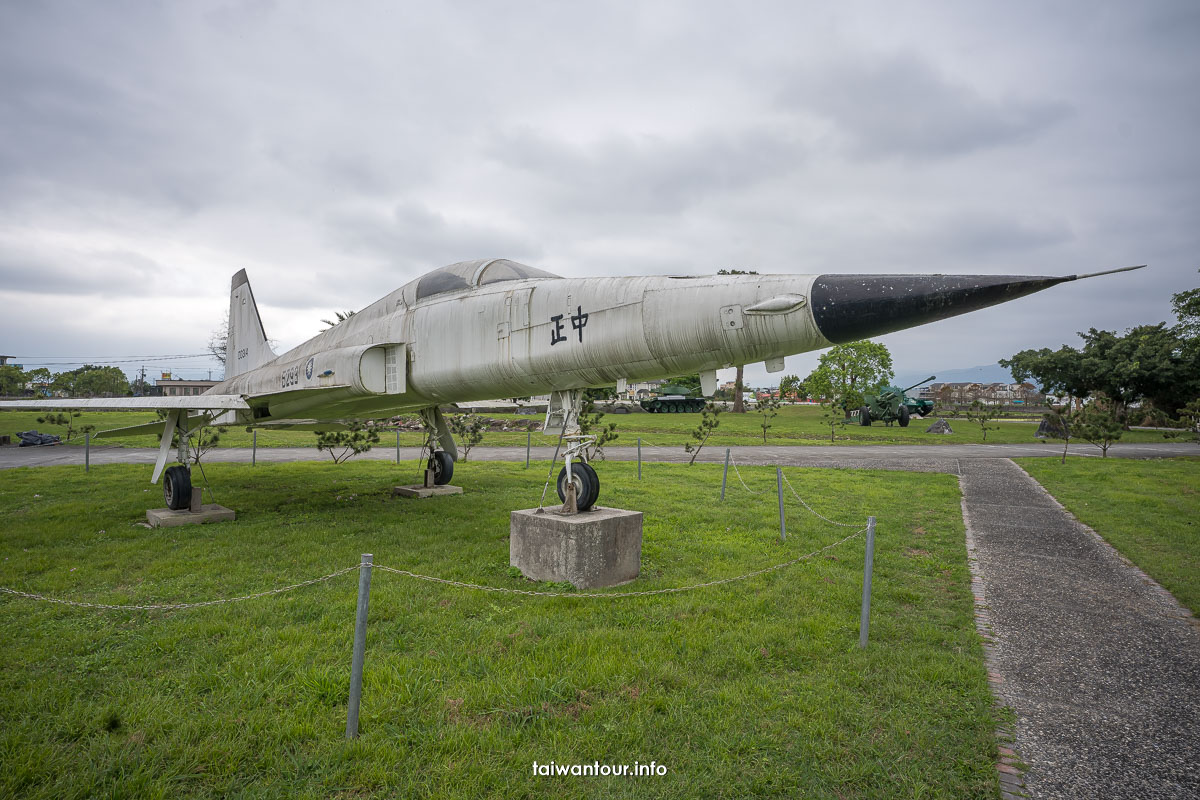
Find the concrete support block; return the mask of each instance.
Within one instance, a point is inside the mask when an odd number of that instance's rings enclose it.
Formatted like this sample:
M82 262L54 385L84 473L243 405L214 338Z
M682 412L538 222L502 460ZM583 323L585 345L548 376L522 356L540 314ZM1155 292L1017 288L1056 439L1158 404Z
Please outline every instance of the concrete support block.
M232 521L236 519L236 512L226 507L215 504L202 504L197 512L189 509L172 510L166 508L147 510L147 522L152 527L170 527L211 522Z
M416 485L394 487L392 491L393 496L398 496L416 498L426 498L438 496L454 495L463 493L462 487L450 485L432 485L428 486Z
M510 565L519 568L525 577L538 581L569 582L579 589L613 586L633 581L639 575L643 516L641 512L596 507L589 511L566 515L552 510L525 509L512 512L510 530Z

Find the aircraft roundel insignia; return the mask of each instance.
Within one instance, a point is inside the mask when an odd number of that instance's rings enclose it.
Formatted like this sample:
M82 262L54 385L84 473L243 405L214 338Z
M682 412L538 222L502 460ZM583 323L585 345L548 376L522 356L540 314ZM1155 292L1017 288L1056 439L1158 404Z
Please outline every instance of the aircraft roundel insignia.
M307 362L305 367L305 371L306 379L311 379L312 377L314 366L314 358L310 358Z

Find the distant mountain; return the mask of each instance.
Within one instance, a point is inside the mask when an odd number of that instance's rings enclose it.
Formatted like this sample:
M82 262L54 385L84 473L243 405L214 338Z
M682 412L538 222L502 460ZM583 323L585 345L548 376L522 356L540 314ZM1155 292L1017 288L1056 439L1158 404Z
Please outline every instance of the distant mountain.
M917 373L907 373L897 376L895 383L900 386L906 387L931 375L936 375L936 382L954 383L959 382L998 383L1012 383L1013 379L1010 371L994 363L994 365L947 369L932 369L928 371Z

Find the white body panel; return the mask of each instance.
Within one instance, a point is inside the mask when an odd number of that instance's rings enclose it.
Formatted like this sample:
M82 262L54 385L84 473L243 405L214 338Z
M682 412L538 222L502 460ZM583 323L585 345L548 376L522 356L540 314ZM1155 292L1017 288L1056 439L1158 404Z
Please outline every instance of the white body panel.
M804 297L816 276L727 276L681 279L658 277L564 279L542 278L506 282L440 294L408 304L399 290L263 366L221 382L211 392L246 396L254 412L239 415L238 422L279 422L289 419L328 419L369 418L446 403L530 395L721 368L829 346L816 327ZM778 310L742 311L781 297L790 298ZM385 374L390 359L393 375L390 384Z

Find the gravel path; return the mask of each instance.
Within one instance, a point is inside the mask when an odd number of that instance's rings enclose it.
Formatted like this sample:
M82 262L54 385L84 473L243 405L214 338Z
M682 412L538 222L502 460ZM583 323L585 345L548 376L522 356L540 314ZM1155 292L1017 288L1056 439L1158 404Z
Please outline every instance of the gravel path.
M989 649L994 692L1017 714L1015 751L1028 766L1024 786L1034 798L1198 798L1200 791L1200 631L1196 618L1091 530L1080 523L1023 470L1007 458L961 461L964 514L973 544L976 571L994 638ZM1002 783L1014 780L1001 772Z

